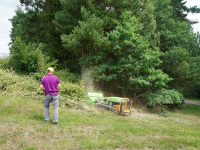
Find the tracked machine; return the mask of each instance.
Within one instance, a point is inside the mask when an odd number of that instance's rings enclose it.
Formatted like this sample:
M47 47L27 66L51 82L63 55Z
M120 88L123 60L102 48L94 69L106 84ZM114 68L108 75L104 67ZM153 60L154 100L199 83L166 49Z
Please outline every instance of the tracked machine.
M87 94L87 103L90 104L95 104L97 108L98 107L105 110L109 110L117 114L125 115L129 115L131 114L132 100L131 102L128 98L114 97L103 97L103 94L99 93L95 93L89 92Z

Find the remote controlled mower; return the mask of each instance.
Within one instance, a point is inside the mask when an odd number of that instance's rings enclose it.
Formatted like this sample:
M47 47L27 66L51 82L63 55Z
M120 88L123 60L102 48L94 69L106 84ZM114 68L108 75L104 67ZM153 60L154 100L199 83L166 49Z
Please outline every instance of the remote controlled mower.
M99 93L95 93L89 92L87 94L87 103L90 104L95 104L96 106L104 109L109 110L115 113L125 115L129 115L131 114L132 100L131 102L128 98L114 97L103 97L103 94Z

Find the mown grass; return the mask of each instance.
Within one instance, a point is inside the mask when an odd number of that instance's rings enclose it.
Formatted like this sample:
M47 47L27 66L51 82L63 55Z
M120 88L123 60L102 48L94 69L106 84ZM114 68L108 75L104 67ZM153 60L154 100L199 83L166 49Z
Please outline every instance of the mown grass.
M22 149L26 150L47 149L54 149L58 150L69 149L184 149L188 150L193 149L200 149L200 117L198 116L200 109L195 109L194 113L186 110L195 108L187 103L182 110L177 110L174 112L170 112L170 117L160 117L159 115L155 114L133 112L131 116L121 116L108 112L100 112L94 109L88 110L72 109L60 108L59 110L60 116L58 125L54 126L52 123L52 117L49 123L42 122L44 112L43 105L40 100L31 100L29 99L3 95L0 99L0 149ZM50 111L52 116L53 111L51 106Z

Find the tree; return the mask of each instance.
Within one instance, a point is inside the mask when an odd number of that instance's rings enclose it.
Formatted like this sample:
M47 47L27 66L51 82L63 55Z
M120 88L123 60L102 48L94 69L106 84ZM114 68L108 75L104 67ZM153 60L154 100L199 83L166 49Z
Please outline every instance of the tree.
M14 41L11 48L10 49L10 54L11 56L9 61L9 65L17 72L23 74L28 74L32 72L36 72L37 70L37 49L36 51L37 46L38 45L34 44L27 45L21 41L22 40L18 37L17 36L14 40Z
M31 10L28 10L25 14L20 7L16 10L16 16L15 16L11 19L10 20L13 26L11 33L11 40L13 41L16 36L21 37L21 41L22 39L26 44L33 43L38 43L42 41L42 37L40 35L40 29L37 20L37 13L35 11Z
M196 74L199 70L192 66L195 66L198 68L198 63L197 59L200 51L199 46L199 41L198 34L194 34L192 30L191 24L196 22L189 21L186 17L188 12L199 12L199 8L195 7L187 8L183 0L174 1L176 0L169 1L153 0L153 4L155 7L155 13L157 25L156 33L160 33L160 50L165 54L161 58L163 62L160 68L172 78L175 79L170 82L169 86L178 90L186 96L197 95L193 92L198 82L197 79ZM193 78L196 79L196 83L194 82Z
M106 34L115 29L116 25L116 22L120 19L120 15L126 10L130 10L139 20L143 26L143 30L142 34L147 37L150 42L152 46L156 46L158 42L159 38L159 33L158 35L154 33L156 24L153 14L153 7L148 0L124 0L126 1L116 0L109 1L101 0L98 1L94 0L78 0L74 1L68 0L61 0L62 10L57 12L55 16L55 20L54 22L56 29L61 35L62 40L67 36L72 33L73 28L81 28L77 27L79 21L86 21L82 13L81 7L82 5L91 16L93 15L98 18L102 21L101 26L102 30L100 34L104 37L106 37ZM65 50L62 51L62 56L63 54L65 62L67 65L71 58L72 61L81 59L83 55L77 55L75 57L73 52L72 54L72 49L75 49L75 44L70 46L66 46L68 43L63 45L65 45ZM86 36L82 34L82 38L85 39L85 43L83 47L75 50L77 54L77 51L92 52L97 50L97 47L91 46L91 43L87 41L89 37ZM96 37L90 37L90 40ZM74 63L76 66L78 64ZM93 47L93 49L90 48Z
M197 6L194 6L189 8L185 5L187 2L188 1L180 0L171 0L170 6L172 7L173 11L172 15L175 20L176 20L189 22L193 24L195 23L199 23L197 22L188 20L187 17L188 13L200 13L200 8L197 8Z
M115 92L119 94L127 95L131 96L145 93L148 91L153 91L165 87L167 82L170 81L170 78L160 70L156 70L155 67L159 66L161 62L159 58L161 54L158 49L153 49L149 48L149 43L146 37L141 36L142 28L137 19L133 16L131 12L127 11L121 16L117 26L114 30L107 34L107 35L111 43L110 47L108 41L106 44L107 38L103 43L102 40L97 40L97 47L98 50L91 53L85 54L81 59L81 66L86 67L94 66L94 77L97 81L103 79L107 85L111 84ZM88 39L94 36L87 31L96 31L94 29L87 25L88 20L97 20L101 21L94 16L90 17L85 17L89 19L85 22L79 22L79 27L74 29L73 33L61 39L69 46L73 43L80 45L82 42L85 43L82 39L76 38L83 35L80 34L86 33ZM97 21L92 21L94 23L101 24ZM107 49L103 48L108 45ZM89 25L92 25L91 21ZM85 27L88 27L89 30Z
M103 23L103 21L99 18L95 16L95 14L90 15L90 13L83 7L82 6L81 10L83 21L79 21L79 26L75 27L71 34L69 35L61 35L61 39L64 44L63 43L64 47L65 47L72 50L76 55L80 55L84 56L84 54L90 52L90 54L94 51L104 50L110 46L110 42L109 42L107 37L104 36Z
M27 45L18 37L17 36L14 40L14 41L10 50L9 66L18 73L23 74L37 73L36 72L44 73L47 67L54 66L55 68L57 64L57 60L53 60L43 53L42 52L41 47L42 49L41 45L38 45L34 43L32 45L31 43ZM44 75L43 73L42 77Z
M34 43L38 44L42 43L43 51L44 52L48 53L48 55L52 58L56 57L54 58L60 59L61 54L59 52L62 48L61 44L60 35L55 29L55 25L52 23L55 17L55 13L59 10L60 10L60 4L59 0L55 0L53 1L49 0L43 1L45 0L35 0L37 1L29 0L20 0L21 4L26 6L26 11L21 11L23 10L19 7L16 11L16 16L15 16L11 19L10 20L13 26L11 33L11 39L13 39L17 36L21 38L21 40L27 44L27 45L30 43Z

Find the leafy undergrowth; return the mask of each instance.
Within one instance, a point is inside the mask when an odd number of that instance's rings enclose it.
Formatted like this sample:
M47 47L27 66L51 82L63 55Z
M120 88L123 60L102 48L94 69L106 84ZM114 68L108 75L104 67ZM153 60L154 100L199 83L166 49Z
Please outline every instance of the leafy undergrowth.
M28 150L47 149L63 150L64 149L133 149L184 149L188 150L193 149L200 149L200 132L199 128L200 124L200 117L189 114L185 115L178 111L172 112L171 113L170 117L166 118L155 114L151 114L134 112L129 116L121 116L106 112L100 112L95 110L67 109L59 108L59 121L57 126L52 125L52 117L49 123L42 122L44 111L43 105L39 100L31 101L27 98L21 98L3 95L0 101L0 149L24 149ZM51 105L50 110L51 117L53 111Z
M0 96L5 95L11 95L17 97L24 98L28 98L31 100L36 100L43 101L44 97L44 93L39 89L40 82L36 80L31 76L29 76L19 75L12 71L4 70L0 69ZM60 95L60 103L61 107L65 107L67 105L71 107L75 107L78 108L82 107L81 105L84 99L85 93L81 83L72 83L68 82L64 81L66 82L61 82L61 89L59 93Z

